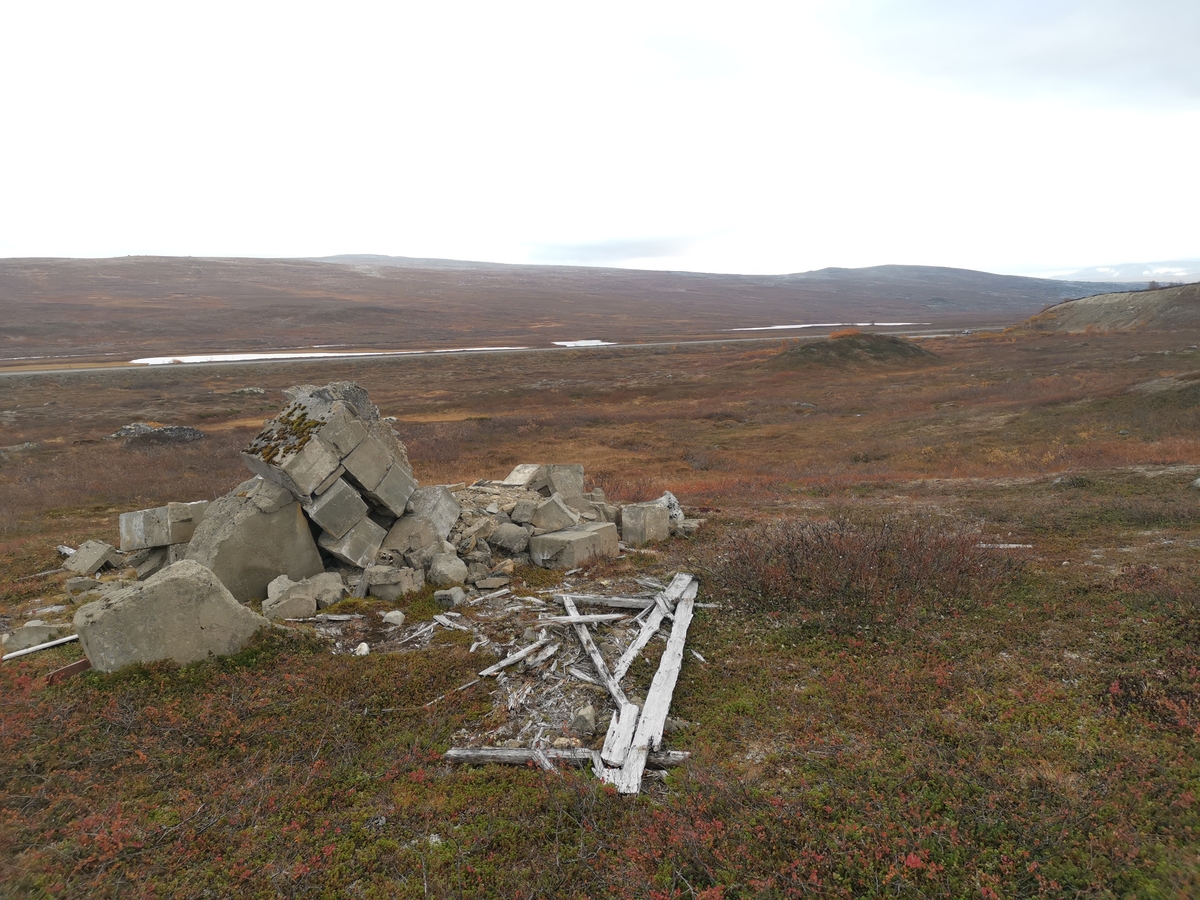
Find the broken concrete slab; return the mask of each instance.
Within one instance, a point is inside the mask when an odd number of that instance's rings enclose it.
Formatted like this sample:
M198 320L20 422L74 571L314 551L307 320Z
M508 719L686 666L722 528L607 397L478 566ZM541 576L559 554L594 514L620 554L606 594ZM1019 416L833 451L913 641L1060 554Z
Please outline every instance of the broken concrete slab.
M364 518L340 537L336 538L328 534L322 534L318 540L319 546L335 557L353 566L365 568L374 562L388 531L368 518Z
M447 586L466 582L469 572L467 565L453 553L444 553L434 556L430 563L429 574L429 582L439 586Z
M545 466L538 464L518 464L507 477L500 482L500 486L536 491L545 486L546 482Z
M69 596L73 599L87 592L96 588L101 584L98 580L84 576L76 576L67 578L64 584L64 589Z
M330 444L343 459L347 456L367 437L367 429L357 414L344 401L334 401L325 417L326 423L318 432L320 438Z
M552 532L576 525L580 520L580 515L566 505L560 495L554 494L547 500L537 506L531 518L530 522L534 527L543 531Z
M392 464L382 479L374 489L365 492L366 498L375 506L387 511L397 518L404 515L407 504L417 487L417 482L407 470L397 462Z
M386 553L396 562L403 560L410 566L415 568L426 569L434 556L444 551L444 540L439 536L431 521L423 516L413 515L406 515L396 521L388 533L381 547L381 554Z
M65 637L73 633L73 627L65 624L57 625L47 624L40 620L32 620L0 638L4 653L12 653Z
M558 493L564 498L581 496L583 492L584 480L584 467L580 464L553 464L545 466L547 487L541 489L541 493L550 494Z
M343 479L339 478L325 491L303 506L309 518L322 528L324 532L334 538L340 538L367 516L368 507L357 491Z
M528 531L520 525L510 523L499 525L488 538L489 544L510 553L522 553L528 545L529 537Z
M616 526L610 523L590 523L568 529L532 537L529 542L529 553L533 563L545 568L573 568L593 558L617 556L619 551Z
M461 513L461 506L450 491L444 485L415 488L406 506L406 510L410 514L424 517L430 521L439 537L445 541Z
M530 523L540 503L532 500L523 500L517 502L509 513L509 515L513 523L522 525Z
M301 585L295 585L278 593L275 597L264 600L262 604L262 615L270 620L300 619L313 617L317 611L316 599L309 592L299 589Z
M88 660L100 671L112 672L130 664L172 660L184 665L215 655L228 655L242 650L268 621L240 604L212 571L191 559L172 565L145 582L138 583L103 600L79 608L73 622Z
M195 529L202 520L209 501L196 501L189 503L170 502L166 506L123 513L119 518L120 545L123 552L165 546L175 543L185 543L190 541Z
M125 562L117 550L111 545L105 542L94 540L87 540L74 553L63 562L63 568L81 575L93 575L102 568L109 566L115 568L121 568Z
M655 503L627 504L622 510L622 522L621 531L622 539L627 546L641 546L670 538L670 517L667 507Z
M442 609L451 609L465 602L466 594L463 588L458 586L454 586L446 589L435 591L433 595L435 601Z
M425 586L424 574L421 570L407 567L377 566L367 567L363 576L369 584L368 594L389 601L395 601L401 597L421 590Z
M267 584L282 573L296 581L324 571L319 553L299 503L294 500L270 513L264 512L256 502L258 492L265 492L273 505L276 488L271 482L251 480L209 506L187 549L186 558L212 570L234 597L242 602L265 597Z
M662 496L653 502L667 509L669 514L670 520L673 526L683 522L685 515L680 503L673 493L666 491Z

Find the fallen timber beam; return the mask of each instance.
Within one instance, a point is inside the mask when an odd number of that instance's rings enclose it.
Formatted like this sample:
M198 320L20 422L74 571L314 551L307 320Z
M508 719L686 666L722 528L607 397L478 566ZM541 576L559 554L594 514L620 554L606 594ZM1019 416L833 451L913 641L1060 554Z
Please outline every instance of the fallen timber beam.
M527 748L500 748L496 747L466 748L455 747L447 751L445 758L448 762L476 765L497 764L520 765L534 764L541 765L535 753L540 753L545 759L569 765L584 766L594 764L596 751L583 748L573 749L559 749L545 748L538 751ZM682 765L691 755L684 751L660 751L647 754L646 767L661 769L672 768Z
M479 672L479 676L484 677L497 674L505 668L518 662L535 652L550 642L551 638L547 637L523 648L510 656Z
M589 594L570 594L555 594L554 599L560 602L569 599L577 604L607 606L614 608L641 610L654 605L654 601L650 599L611 597Z
M604 624L611 623L628 618L626 614L617 613L613 614L599 614L571 616L553 616L538 620L540 624L562 624L571 625Z
M672 580L672 584L659 595L666 603L650 601L653 608L643 622L640 632L615 665L613 671L614 677L619 680L625 675L637 656L657 631L668 610L672 610L677 601L687 595L689 591L692 598L696 596L698 585L691 574L680 573Z
M592 662L600 681L607 689L617 705L619 710L629 703L618 681L611 675L601 654L594 642L586 625L576 623L574 627L582 645ZM564 598L563 603L568 615L575 617L579 615L576 607L571 599Z
M676 604L674 625L660 664L652 682L633 738L632 745L621 768L603 771L605 780L615 784L621 794L635 794L639 791L647 759L652 749L658 749L676 683L681 669L687 630L693 617L694 598L684 597Z

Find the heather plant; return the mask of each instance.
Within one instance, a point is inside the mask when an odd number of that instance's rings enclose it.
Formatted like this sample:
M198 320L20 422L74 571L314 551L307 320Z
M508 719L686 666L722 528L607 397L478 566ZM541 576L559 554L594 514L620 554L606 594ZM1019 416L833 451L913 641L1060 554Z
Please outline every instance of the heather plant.
M788 518L767 526L748 528L730 535L718 557L719 563L710 578L747 611L795 613L818 620L834 630L873 626L910 626L928 617L960 614L994 599L1016 571L1015 563L980 547L980 534L969 531L949 531L931 524L888 520L860 525L843 518L819 521Z

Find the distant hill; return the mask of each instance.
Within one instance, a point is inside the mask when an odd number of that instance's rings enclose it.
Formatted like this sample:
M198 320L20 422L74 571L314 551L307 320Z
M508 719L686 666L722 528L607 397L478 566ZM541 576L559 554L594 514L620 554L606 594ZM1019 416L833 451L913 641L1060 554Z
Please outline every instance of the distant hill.
M1113 330L1141 329L1162 330L1200 326L1200 283L1149 291L1110 293L1067 301L1053 306L1028 321L1028 325L1043 330L1080 332L1090 327Z
M1037 279L939 267L891 265L857 269L829 269L779 276L728 275L559 266L514 265L349 255L325 260L147 257L104 259L0 259L0 358L102 356L111 359L227 351L329 347L400 350L482 346L542 346L583 339L650 342L740 336L738 329L837 323L926 323L934 329L1010 325L1062 299L1124 289L1129 285Z

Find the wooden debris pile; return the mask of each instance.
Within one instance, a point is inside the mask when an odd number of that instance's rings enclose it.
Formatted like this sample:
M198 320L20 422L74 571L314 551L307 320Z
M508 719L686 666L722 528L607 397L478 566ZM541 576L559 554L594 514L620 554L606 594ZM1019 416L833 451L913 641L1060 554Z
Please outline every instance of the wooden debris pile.
M591 765L596 776L627 794L637 794L647 771L680 764L688 754L661 750L674 689L683 663L686 638L696 604L698 583L694 576L680 572L668 584L639 580L651 589L625 598L571 592L568 586L548 592L561 612L539 597L514 597L503 591L489 597L492 606L452 624L476 633L475 649L490 644L489 638L474 627L511 616L534 617L521 637L497 662L478 671L479 679L496 679L497 717L505 723L484 735L461 734L459 738L473 744L504 740L501 746L452 747L445 758L458 763L536 764L549 771L557 764ZM656 636L666 641L656 674L643 697L626 691L622 684L636 659ZM578 706L600 693L612 708L602 748L584 746L587 728L589 704L581 713ZM581 722L569 737L566 722Z

